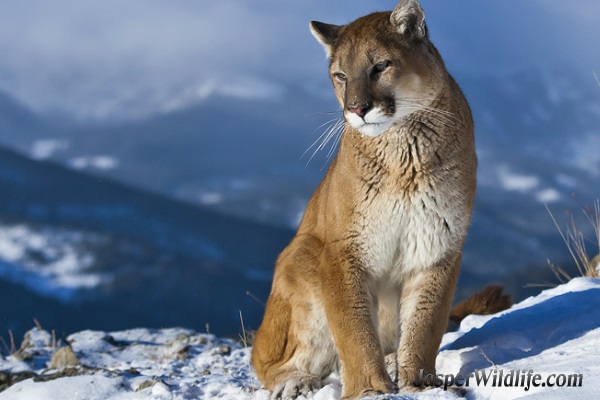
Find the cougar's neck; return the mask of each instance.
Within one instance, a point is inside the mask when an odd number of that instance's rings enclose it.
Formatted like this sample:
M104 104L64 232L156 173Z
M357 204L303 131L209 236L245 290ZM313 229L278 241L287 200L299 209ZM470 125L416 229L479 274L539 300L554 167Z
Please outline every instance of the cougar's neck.
M446 96L441 96L426 107L407 116L396 122L389 130L374 138L361 135L358 131L347 124L342 139L338 155L338 162L349 167L359 179L373 179L377 177L383 180L413 182L426 180L446 164L454 146L458 143L458 136L464 129L465 123L457 113L452 110L452 105Z

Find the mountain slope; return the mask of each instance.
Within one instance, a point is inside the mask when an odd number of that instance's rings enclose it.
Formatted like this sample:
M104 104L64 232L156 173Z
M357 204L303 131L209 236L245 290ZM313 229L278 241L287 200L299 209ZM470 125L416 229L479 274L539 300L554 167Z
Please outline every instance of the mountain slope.
M243 311L248 324L256 327L264 307L245 293L249 291L259 299L266 299L270 286L270 279L275 257L292 236L290 231L262 226L255 223L219 215L192 205L136 190L100 177L88 176L48 162L35 162L6 149L0 149L0 220L5 238L9 228L21 227L26 236L55 237L64 236L76 254L90 253L94 257L86 271L102 277L96 285L78 290L67 302L48 301L49 307L61 312L46 314L42 299L22 290L23 300L13 302L5 296L18 291L14 284L24 284L18 278L3 284L8 289L0 291L3 303L12 303L14 320L0 320L0 331L25 329L35 317L61 331L106 326L116 329L140 325L155 326L174 325L202 327L209 323L213 332L236 334L239 330L239 310ZM49 276L44 270L44 263L35 261L48 256L14 236L9 245L25 247L24 256L12 263L5 260L0 266L0 271L10 281L17 268L38 266L38 276ZM79 242L70 240L74 237L84 237Z
M229 270L252 278L246 288L265 301L274 259L293 233L214 215L208 209L276 226L296 226L308 199L324 172L325 154L318 154L306 169L307 156L299 161L300 155L324 129L317 126L340 115L309 115L319 111L333 111L336 103L291 86L277 99L253 101L212 96L189 108L145 119L111 124L64 124L59 128L51 122L22 110L25 117L0 139L35 156L36 143L48 139L47 159L95 174L94 180L48 164L36 164L7 151L0 153L9 165L0 169L7 190L0 198L1 217L9 221L48 224L99 234L103 267L154 275L144 285L184 271L183 267L172 271L170 265L198 265L197 269L224 277ZM457 77L474 110L479 158L478 197L465 249L457 299L464 298L488 281L503 282L518 300L537 291L523 288L524 284L555 280L546 265L547 258L567 269L571 266L568 253L544 205L548 206L561 224L569 221L561 216L567 210L579 217L579 208L597 197L600 162L595 151L600 127L600 104L596 86L566 74L528 71L505 75L465 75ZM203 209L114 184L116 180L174 198L205 205ZM8 101L7 114L13 113L18 104ZM230 325L238 317L228 310ZM587 222L581 217L578 222L585 232ZM156 295L157 305L165 294ZM101 163L104 157L115 162Z

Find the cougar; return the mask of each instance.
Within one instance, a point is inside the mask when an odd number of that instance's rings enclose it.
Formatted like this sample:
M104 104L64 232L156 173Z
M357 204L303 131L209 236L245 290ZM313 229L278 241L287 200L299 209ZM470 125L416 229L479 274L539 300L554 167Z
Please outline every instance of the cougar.
M320 389L323 379L333 372L341 372L342 398L353 399L376 394L420 390L416 385L420 370L435 375L435 359L442 336L446 330L452 298L460 267L462 249L474 202L477 164L471 110L458 85L446 70L443 60L429 38L423 10L417 0L401 0L393 11L373 13L342 26L312 21L309 27L330 58L329 71L336 96L342 107L345 125L336 155L308 204L296 236L277 258L272 287L262 323L256 334L252 355L252 363L260 380L275 398L292 399ZM387 354L395 354L396 367L393 379L387 371L385 359Z

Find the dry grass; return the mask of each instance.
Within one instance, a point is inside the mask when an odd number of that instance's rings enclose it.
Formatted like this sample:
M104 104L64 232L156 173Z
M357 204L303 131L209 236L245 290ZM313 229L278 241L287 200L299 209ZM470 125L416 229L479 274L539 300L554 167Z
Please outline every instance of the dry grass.
M5 353L8 355L13 355L17 350L15 339L12 330L8 331L9 338L9 342L8 344L4 338L5 337L0 336L0 341L2 344L4 348Z
M15 338L12 330L8 330L9 341L7 342L3 336L0 336L0 343L2 346L3 350L6 355L14 355L23 345L21 342L21 346L17 347ZM51 337L45 342L45 346L51 349L53 355L62 345L62 339L58 338L55 330L50 331ZM33 321L35 326L38 330L42 331L44 330L42 326L38 320L34 318ZM0 347L0 352L2 350Z
M585 205L579 202L573 194L573 198L578 204L584 217L591 226L595 236L595 240L588 238L578 226L572 213L567 210L568 222L565 231L562 230L553 214L546 205L546 208L567 247L570 254L575 263L579 276L592 277L596 278L600 277L600 199L596 199L591 206ZM573 279L565 270L548 260L548 265L561 284ZM595 247L595 251L590 254L596 254L591 256L586 247L586 243L591 244ZM594 79L600 88L600 80L596 72L593 71ZM530 284L529 286L556 286L551 284Z
M51 330L51 337L50 341L46 342L46 346L50 348L51 348L53 353L57 350L62 346L62 341L61 339L57 339L56 332L55 330ZM33 320L38 330L42 331L44 330L42 326L39 321L35 318Z
M251 332L247 332L244 322L243 317L241 310L240 309L239 313L242 332L239 336L246 350L249 350L250 347L252 347L254 336ZM256 391L260 385L257 385L256 380L255 374L250 374L250 388L249 388L252 398L256 398ZM248 367L249 371L253 371L253 368L251 364L251 360L252 359L248 358ZM250 336L247 334L251 334Z
M561 229L553 213L546 207L568 250L577 268L578 275L582 276L598 278L600 272L596 267L600 258L600 199L598 199L590 206L579 204L582 213L585 219L591 226L595 239L592 239L586 235L576 222L573 214L567 211L568 220L565 230ZM550 268L560 282L564 283L572 278L565 270L560 267L548 262ZM596 249L592 252L587 251L590 245ZM541 286L539 285L529 285L532 286Z

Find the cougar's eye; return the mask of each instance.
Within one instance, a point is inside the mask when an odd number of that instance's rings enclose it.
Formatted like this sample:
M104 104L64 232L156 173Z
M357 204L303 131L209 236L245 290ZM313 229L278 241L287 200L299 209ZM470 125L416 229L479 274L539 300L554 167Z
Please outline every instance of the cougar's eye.
M347 76L345 74L341 73L334 73L333 75L335 79L341 82L345 82L347 80Z
M382 61L384 62L380 62L374 65L373 70L374 72L379 73L384 71L390 66L391 62L389 61Z

